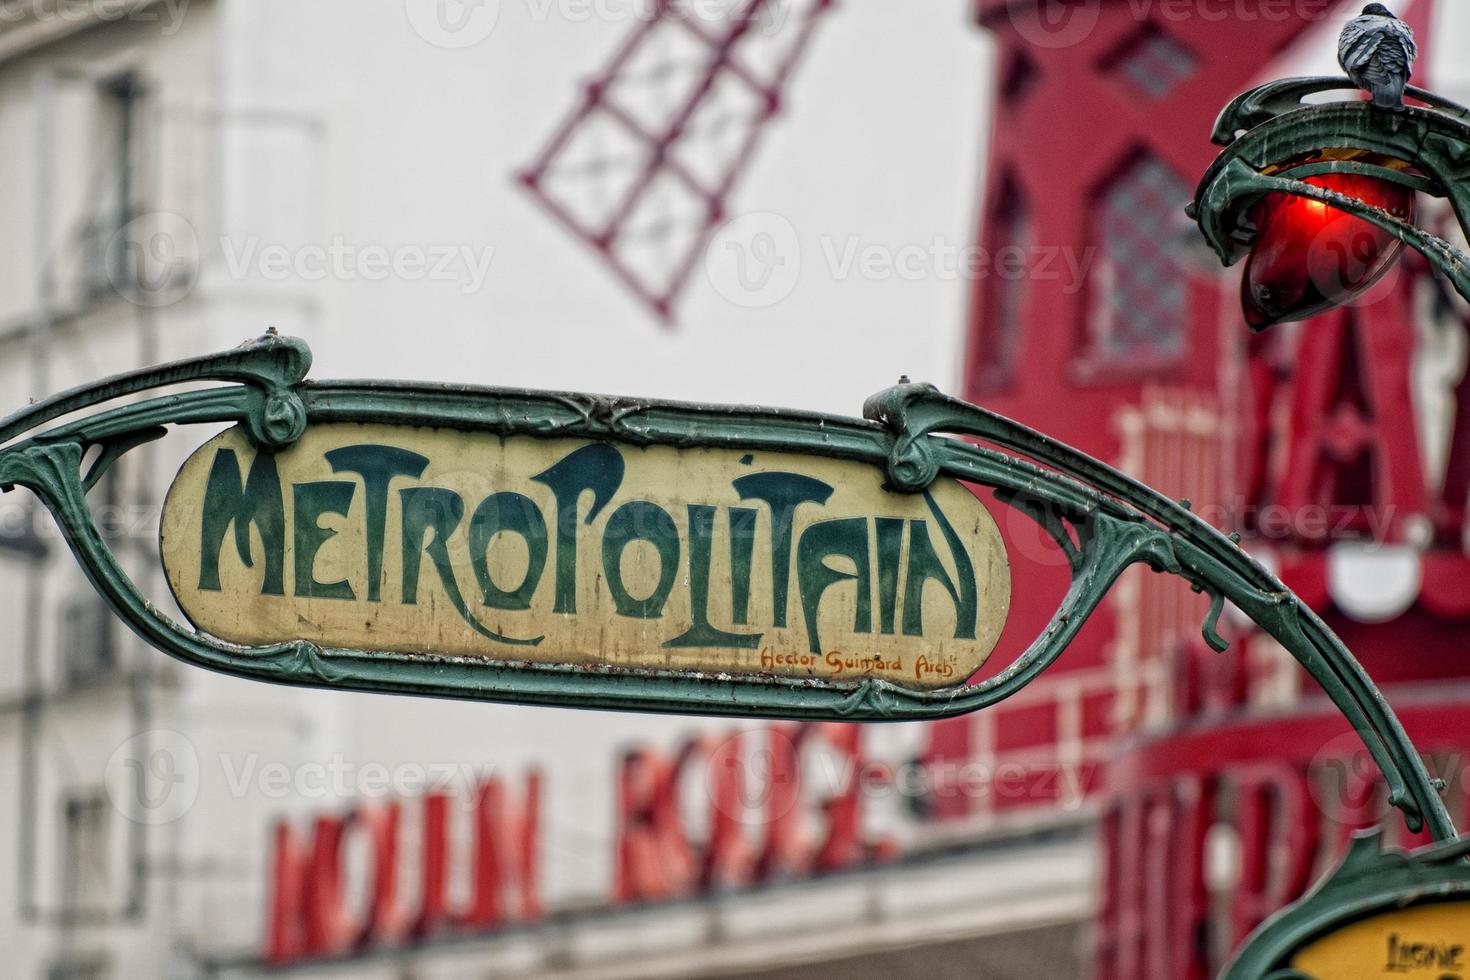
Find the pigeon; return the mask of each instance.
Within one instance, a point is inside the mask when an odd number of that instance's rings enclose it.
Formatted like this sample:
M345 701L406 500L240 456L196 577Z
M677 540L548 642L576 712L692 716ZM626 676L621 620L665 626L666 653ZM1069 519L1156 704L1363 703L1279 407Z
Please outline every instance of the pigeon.
M1403 96L1418 52L1412 29L1381 3L1370 3L1362 10L1362 15L1352 20L1345 27L1339 39L1339 63L1353 82L1370 93L1376 106L1395 110L1403 108Z

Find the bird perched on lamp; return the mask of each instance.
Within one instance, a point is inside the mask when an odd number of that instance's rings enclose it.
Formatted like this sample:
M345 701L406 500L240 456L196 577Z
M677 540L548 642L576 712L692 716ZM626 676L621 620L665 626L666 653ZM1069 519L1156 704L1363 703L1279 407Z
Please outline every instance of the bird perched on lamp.
M1404 92L1412 72L1413 63L1417 56L1417 47L1412 29L1381 3L1369 3L1359 16L1346 25L1339 39L1339 63L1352 81L1370 93L1376 106L1391 109L1402 109Z

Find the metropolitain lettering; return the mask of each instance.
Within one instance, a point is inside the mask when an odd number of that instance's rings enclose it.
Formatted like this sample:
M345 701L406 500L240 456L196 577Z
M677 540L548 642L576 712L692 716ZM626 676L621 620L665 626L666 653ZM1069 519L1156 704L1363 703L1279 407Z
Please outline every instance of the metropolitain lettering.
M881 470L862 463L715 448L632 447L611 443L341 424L318 427L279 455L257 450L236 432L217 437L184 466L165 506L164 551L170 586L195 625L232 642L259 643L308 638L324 647L648 667L853 678L881 676L925 688L964 682L992 647L1009 600L1008 571L994 522L974 495L950 481L913 496L885 490Z

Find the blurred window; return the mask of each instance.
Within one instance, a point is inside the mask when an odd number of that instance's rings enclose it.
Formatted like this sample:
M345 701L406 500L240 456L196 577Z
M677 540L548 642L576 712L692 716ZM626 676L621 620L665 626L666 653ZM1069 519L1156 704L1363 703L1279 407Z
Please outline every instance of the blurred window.
M102 790L88 790L65 797L63 802L62 857L64 864L62 878L64 911L72 913L94 911L106 908L109 897L109 837L111 808Z
M96 126L97 168L96 184L82 236L83 258L83 290L90 300L109 294L128 281L130 257L123 231L132 219L135 157L136 104L140 91L137 77L132 72L122 72L100 80L97 84Z
M49 967L45 974L46 980L104 980L112 975L102 958L84 960L76 959L54 964Z
M1035 61L1023 50L1018 48L1012 54L1001 83L1001 99L1006 106L1014 108L1026 98L1040 81L1040 70Z
M1004 388L1011 384L1021 341L1028 281L1030 277L1033 239L1030 209L1023 190L1012 174L1006 174L992 203L983 234L987 264L977 284L979 292L979 321L975 333L977 348L974 355L974 377L980 391Z
M1145 152L1134 158L1102 191L1096 203L1097 236L1089 315L1089 366L1143 369L1177 361L1184 353L1188 291L1179 243L1185 218L1182 208L1191 195L1187 184L1164 160Z
M62 607L59 634L61 658L62 684L70 689L98 683L114 676L117 666L117 653L113 638L111 611L101 598L89 592L68 600Z
M1125 83L1136 92L1153 101L1162 101L1171 95L1178 86L1195 75L1200 61L1195 54L1155 25L1147 24L1121 45L1105 63L1105 70Z
M62 685L69 688L83 687L112 679L118 667L118 652L114 637L114 617L110 608L94 590L88 588L64 602L61 609L58 636ZM97 525L106 536L113 536L122 525L117 513L120 503L123 460L117 460L103 475L88 496ZM109 543L116 551L123 551L126 541L113 541Z

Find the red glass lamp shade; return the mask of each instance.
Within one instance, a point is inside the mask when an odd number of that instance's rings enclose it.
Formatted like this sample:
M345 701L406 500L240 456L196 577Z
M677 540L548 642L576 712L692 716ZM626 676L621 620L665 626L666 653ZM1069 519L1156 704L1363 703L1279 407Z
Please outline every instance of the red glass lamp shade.
M1317 201L1276 192L1261 199L1250 212L1257 234L1242 282L1242 303L1248 324L1257 331L1278 323L1306 319L1355 300L1373 286L1389 269L1402 250L1403 243L1385 231L1364 220ZM1405 221L1413 221L1415 193L1409 188L1374 177L1352 174L1329 174L1305 178L1304 183L1336 191L1382 209Z

